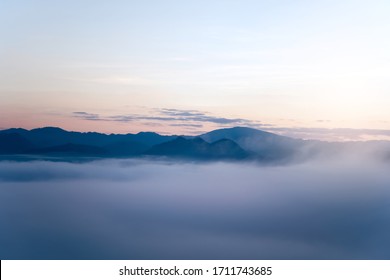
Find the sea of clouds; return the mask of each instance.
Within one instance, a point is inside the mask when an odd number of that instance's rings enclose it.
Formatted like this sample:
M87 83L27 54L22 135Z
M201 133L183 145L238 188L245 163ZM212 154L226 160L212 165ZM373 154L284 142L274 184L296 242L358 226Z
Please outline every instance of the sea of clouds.
M141 160L104 160L81 163L38 161L21 162L9 161L0 161L0 259L390 259L390 163L383 161L360 161L355 158L339 160L315 160L297 164L265 166L254 163L222 163L156 162Z

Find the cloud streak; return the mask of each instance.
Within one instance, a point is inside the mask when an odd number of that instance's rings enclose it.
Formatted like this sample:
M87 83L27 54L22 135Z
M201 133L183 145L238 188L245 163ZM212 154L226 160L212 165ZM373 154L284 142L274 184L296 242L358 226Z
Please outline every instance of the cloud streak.
M124 122L124 123L140 121L155 121L167 123L171 126L194 127L202 128L204 123L208 123L221 126L244 126L261 128L259 127L269 127L271 125L252 120L240 118L233 118L219 117L211 115L206 112L195 110L184 110L165 108L154 108L150 114L127 114L103 116L95 113L81 112L73 112L72 116L76 118L92 121L103 121Z
M80 111L82 112L73 112L73 115L74 117L86 120L98 121L103 120L99 115L100 114L95 114L84 112Z

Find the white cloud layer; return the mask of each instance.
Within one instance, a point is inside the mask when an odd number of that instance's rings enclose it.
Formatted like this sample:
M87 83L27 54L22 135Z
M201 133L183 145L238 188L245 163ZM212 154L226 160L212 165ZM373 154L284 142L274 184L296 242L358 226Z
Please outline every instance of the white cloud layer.
M278 166L261 166L253 164L235 164L219 163L209 164L155 163L146 161L116 160L99 161L87 163L33 162L0 162L0 218L1 222L0 259L250 259L389 259L390 227L388 222L390 217L389 162L375 162L368 160L364 161L335 160L310 162L305 164Z

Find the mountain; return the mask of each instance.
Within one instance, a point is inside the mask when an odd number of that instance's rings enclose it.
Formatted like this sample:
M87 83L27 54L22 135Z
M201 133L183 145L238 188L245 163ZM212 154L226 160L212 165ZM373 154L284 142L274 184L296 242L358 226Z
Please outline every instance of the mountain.
M67 144L49 147L37 149L30 150L25 153L32 154L44 155L59 156L92 156L99 157L107 155L107 150L99 147L88 145L84 145L68 143Z
M0 136L5 139L9 134L13 134L13 137L18 137L23 140L26 144L19 148L13 148L8 144L4 144L0 143L0 154L31 152L36 153L40 151L44 152L48 148L65 146L70 144L83 146L85 151L86 146L97 147L101 148L105 150L104 154L107 156L129 156L141 154L153 146L176 138L176 136L165 136L152 132L141 132L137 134L106 134L94 132L74 132L68 131L55 127L46 127L29 130L18 128L13 128L0 131Z
M181 137L177 137L176 139L154 146L143 154L147 155L193 159L211 160L220 159L228 159L232 160L243 159L249 156L249 154L233 141L226 139L222 139L212 143L209 143L199 137L188 139Z
M140 132L136 134L127 134L127 138L132 141L135 142L141 143L146 146L151 147L155 145L163 143L176 138L177 136L174 135L170 136L163 136L154 132Z
M246 151L257 154L260 158L268 160L275 160L289 158L297 156L303 146L306 145L306 141L283 136L255 129L244 127L235 127L233 128L228 128L215 130L205 134L200 135L201 138L210 143L223 139L228 139L235 142Z
M59 157L85 157L120 158L150 156L156 156L200 160L226 160L249 159L269 163L280 162L301 161L316 157L323 157L328 158L345 154L351 155L357 151L378 157L389 161L390 141L377 141L340 143L295 139L255 129L243 127L228 128L215 130L198 136L166 136L151 132L142 132L135 134L106 134L94 132L74 132L55 127L45 127L29 130L18 127L0 131L0 155L18 155L18 159L27 155L37 157L44 154L45 158L52 156Z
M98 133L91 133L71 132L55 127L45 127L43 128L38 128L30 130L20 129L11 129L0 131L0 134L17 133L32 143L36 147L41 148L50 146L63 145L70 143L88 145L92 143L102 144L100 143L107 139L107 135Z
M181 136L165 136L152 132L142 132L135 134L106 134L94 132L79 132L67 131L57 127L45 127L30 130L15 128L0 131L0 154L27 154L51 156L68 156L125 157L136 157L146 155L181 158L210 160L227 159L254 159L270 161L291 159L300 151L304 141L249 128L239 127L215 130L197 137Z
M12 132L8 133L0 134L0 154L15 154L22 153L33 148L34 147L32 143L25 138L19 134L11 131Z
M110 144L102 146L107 152L110 155L117 157L125 157L139 155L148 150L152 145L143 143L142 140L136 141L123 140L123 141L114 142Z

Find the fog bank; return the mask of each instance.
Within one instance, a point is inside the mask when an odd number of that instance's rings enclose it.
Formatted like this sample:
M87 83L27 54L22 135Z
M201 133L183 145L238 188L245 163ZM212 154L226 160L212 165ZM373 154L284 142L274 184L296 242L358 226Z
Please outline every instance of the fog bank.
M390 259L390 183L389 164L377 162L341 161L313 161L302 164L279 166L263 166L247 163L180 164L131 160L107 160L86 163L42 162L0 162L0 259Z

